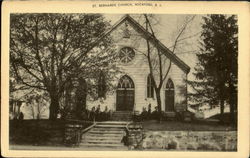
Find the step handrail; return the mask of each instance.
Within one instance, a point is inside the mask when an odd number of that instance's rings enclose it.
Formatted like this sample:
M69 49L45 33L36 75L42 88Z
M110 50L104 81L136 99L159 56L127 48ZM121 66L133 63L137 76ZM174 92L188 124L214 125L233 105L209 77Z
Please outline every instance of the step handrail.
M81 134L83 134L92 128L96 125L96 122L93 122L93 124L81 131Z
M126 135L127 138L129 135L130 130L129 129L129 125L133 122L128 122L125 127Z

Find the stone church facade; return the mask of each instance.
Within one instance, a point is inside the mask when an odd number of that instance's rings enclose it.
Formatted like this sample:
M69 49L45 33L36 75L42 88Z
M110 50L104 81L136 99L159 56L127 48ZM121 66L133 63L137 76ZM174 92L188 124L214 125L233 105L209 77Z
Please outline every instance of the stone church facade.
M137 111L141 112L144 107L146 108L150 102L153 111L155 106L157 106L156 96L153 87L151 79L149 76L149 68L147 59L144 54L147 52L146 37L153 43L154 41L152 35L148 32L138 23L134 19L128 15L126 15L117 22L107 34L111 35L111 36L115 42L116 48L120 60L118 66L122 72L122 73L117 76L116 87L114 91L107 93L105 99L102 99L96 102L87 101L87 108L89 109L100 104L101 110L103 110L107 106L109 110L118 111ZM171 68L162 86L161 93L162 111L169 112L185 111L187 108L187 85L185 81L189 72L190 68L159 41L155 46L165 53L166 58L163 58L166 62L165 70L168 66L170 60L171 62Z

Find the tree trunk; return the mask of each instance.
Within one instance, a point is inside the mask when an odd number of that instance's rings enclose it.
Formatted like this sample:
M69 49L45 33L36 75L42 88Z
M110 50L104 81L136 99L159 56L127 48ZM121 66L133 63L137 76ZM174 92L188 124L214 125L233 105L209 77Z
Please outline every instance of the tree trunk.
M59 98L56 94L52 94L50 96L51 102L50 109L49 118L50 120L54 120L58 117L57 116L59 109Z
M162 113L161 102L160 89L155 89L156 94L157 104L159 116L159 121L161 121L162 115L161 116Z
M219 118L220 123L224 123L225 121L223 117L224 111L224 99L221 99L220 102L220 118L219 116L220 120Z
M230 109L230 118L231 124L235 124L236 123L235 116L235 104L237 104L235 100L234 101L235 96L234 89L232 85L232 84L229 85L230 91L229 99Z
M236 120L235 122L235 116L234 112L235 110L234 106L233 101L230 100L232 100L230 96L229 101L230 99L229 103L230 101L229 105L230 103L230 120L232 124L235 124Z
M220 111L221 117L224 113L224 99L221 99L220 102Z
M86 81L84 79L80 78L79 77L77 84L75 82L75 85L74 85L69 93L75 92L74 93L74 95L67 96L71 99L70 100L71 104L73 104L73 108L74 114L75 115L77 119L82 119L82 115L84 111L86 108L86 89L87 91L86 85ZM70 90L68 87L67 90ZM68 106L70 104L69 102Z
M86 99L87 95L85 94L88 94L84 91L80 90L78 90L76 96L76 114L78 119L82 119L82 115L83 113L86 109Z
M219 88L219 94L220 108L220 115L222 116L224 113L224 109L225 95L226 93L224 92L226 92L224 87L223 86L224 81L223 83L221 80L220 84L221 84Z

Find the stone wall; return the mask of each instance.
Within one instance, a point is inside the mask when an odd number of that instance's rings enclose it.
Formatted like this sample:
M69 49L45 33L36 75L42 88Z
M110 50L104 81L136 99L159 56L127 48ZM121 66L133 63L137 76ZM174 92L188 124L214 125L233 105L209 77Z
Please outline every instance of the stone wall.
M60 146L64 145L65 124L70 122L69 121L59 120L52 121L48 120L21 120L23 121L17 120L11 120L9 123L9 140L10 144L16 144L25 145L23 144L32 145L45 145L56 146ZM84 123L80 123L82 124L82 130L90 126L92 124L88 122Z
M144 149L148 149L157 150L161 149L166 150L181 150L179 151L188 150L213 151L237 151L237 131L146 131L145 134L145 139L143 140L142 147Z

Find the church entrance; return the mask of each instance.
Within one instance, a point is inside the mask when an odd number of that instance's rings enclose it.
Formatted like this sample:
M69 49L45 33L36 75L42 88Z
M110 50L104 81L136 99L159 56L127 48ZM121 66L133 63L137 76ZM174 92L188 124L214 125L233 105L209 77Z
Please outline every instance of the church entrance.
M133 111L134 105L135 92L134 88L134 84L132 80L129 76L125 75L124 76L120 78L117 89L116 106L116 111Z

